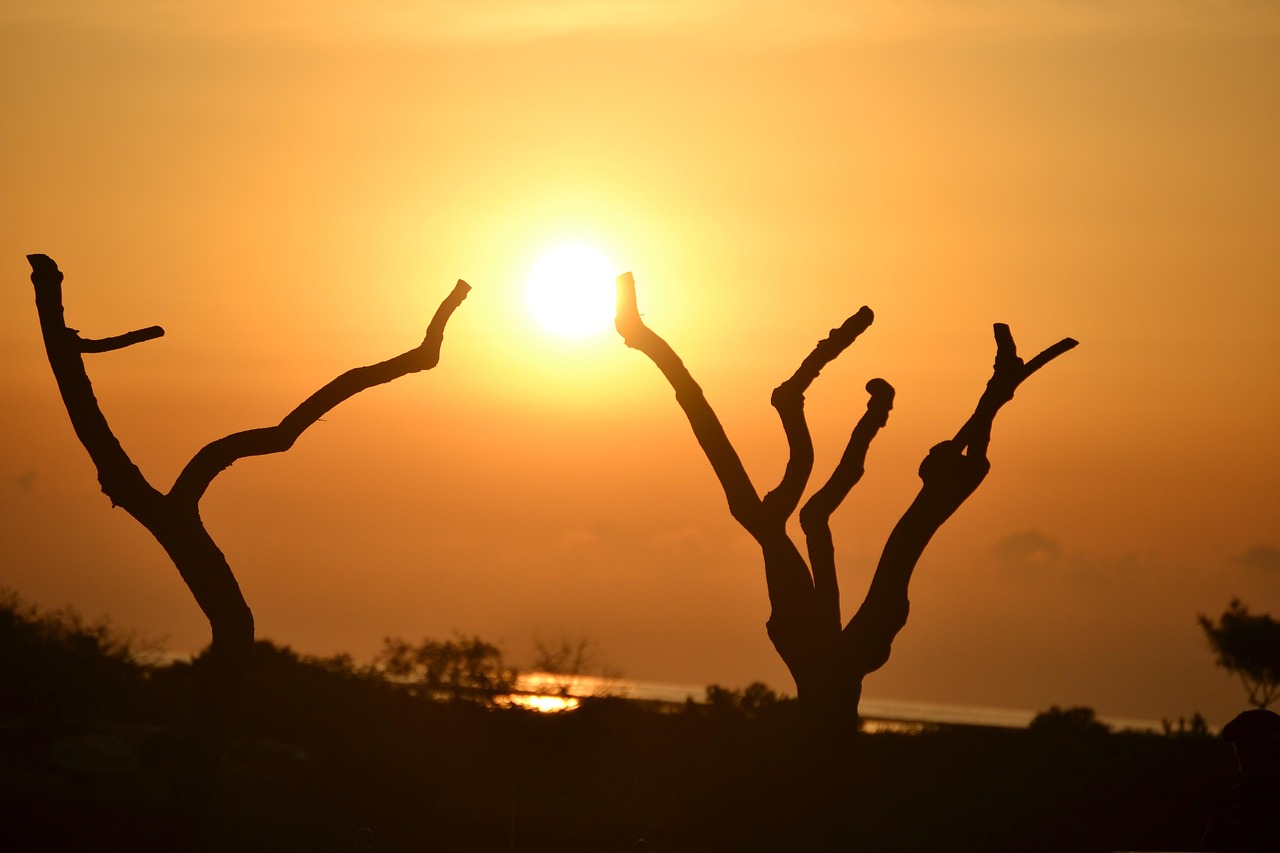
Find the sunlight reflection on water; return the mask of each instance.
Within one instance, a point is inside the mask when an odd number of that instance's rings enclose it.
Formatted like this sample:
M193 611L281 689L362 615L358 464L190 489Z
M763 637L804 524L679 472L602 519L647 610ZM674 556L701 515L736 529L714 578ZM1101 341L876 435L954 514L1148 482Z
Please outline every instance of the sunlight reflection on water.
M699 704L705 700L706 686L590 676L574 676L534 672L522 674L517 681L518 693L508 697L511 704L543 712L558 712L572 710L580 706L581 700L590 697L612 696L670 705L673 710L691 700ZM1032 710L959 705L903 700L889 700L864 697L860 705L864 731L912 733L923 731L937 724L989 726L1007 728L1025 728L1037 713ZM1099 720L1112 726L1113 730L1161 731L1161 721L1100 715Z
M701 701L705 694L705 688L686 685L641 681L608 677L532 672L519 674L516 684L517 691L500 700L498 704L551 713L575 710L583 699L595 697L616 697L665 704L674 708L683 706L687 700Z
M511 694L503 701L499 700L498 704L519 707L543 713L553 713L574 710L580 706L580 699L570 696L535 694Z

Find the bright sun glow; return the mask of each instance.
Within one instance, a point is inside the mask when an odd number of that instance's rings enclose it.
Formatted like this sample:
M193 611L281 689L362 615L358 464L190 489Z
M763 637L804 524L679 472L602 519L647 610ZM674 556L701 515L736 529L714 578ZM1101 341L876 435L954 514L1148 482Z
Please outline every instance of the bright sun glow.
M542 327L555 334L571 337L583 337L602 330L611 324L615 310L615 268L609 259L595 247L579 244L565 244L545 253L532 268L525 288L526 302L533 316Z
M508 704L543 713L555 713L574 710L580 706L579 698L567 696L532 695L515 694L508 697Z

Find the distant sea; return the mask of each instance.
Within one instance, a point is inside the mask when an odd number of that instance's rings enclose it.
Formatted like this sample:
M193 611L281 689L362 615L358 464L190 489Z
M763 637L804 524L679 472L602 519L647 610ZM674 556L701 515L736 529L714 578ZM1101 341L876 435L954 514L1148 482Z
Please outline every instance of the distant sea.
M942 724L1026 728L1038 712L1034 710L961 705L878 698L863 696L859 708L866 730L910 730L922 724ZM568 677L544 673L533 672L520 674L517 685L520 690L554 696L586 697L607 695L681 705L688 701L705 702L707 687L686 684L591 676ZM1160 720L1100 715L1096 719L1110 726L1113 731L1162 732L1164 724ZM190 655L163 655L165 660L190 661Z
M960 705L879 698L864 696L860 704L861 717L874 724L869 728L903 729L913 724L949 724L1020 728L1026 728L1037 712L1033 710ZM612 695L643 700L682 704L691 699L696 702L705 701L705 686L617 678L577 677L562 684L572 696ZM1116 731L1163 731L1162 722L1156 720L1099 715L1098 719ZM527 689L538 690L561 684L557 677L533 672L521 686ZM885 726L878 726L873 723L889 723Z

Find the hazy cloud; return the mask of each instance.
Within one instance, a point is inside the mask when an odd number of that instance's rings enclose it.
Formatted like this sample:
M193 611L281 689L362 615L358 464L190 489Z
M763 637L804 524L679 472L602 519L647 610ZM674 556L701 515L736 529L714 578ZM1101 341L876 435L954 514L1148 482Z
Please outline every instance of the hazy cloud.
M992 548L993 554L1003 563L1016 566L1044 566L1055 562L1061 553L1060 544L1052 538L1038 531L1031 530L1016 533L999 540Z
M574 552L589 549L602 541L603 537L600 532L583 527L577 527L561 531L556 540L557 547L563 551Z
M1255 545L1233 559L1233 562L1249 569L1261 571L1280 571L1280 548L1269 545Z
M700 554L706 551L706 538L700 530L690 527L678 529L660 531L653 538L654 549L665 552L673 552L695 554Z
M16 476L12 477L12 481L17 490L21 494L28 494L33 490L38 473L36 469L30 469Z

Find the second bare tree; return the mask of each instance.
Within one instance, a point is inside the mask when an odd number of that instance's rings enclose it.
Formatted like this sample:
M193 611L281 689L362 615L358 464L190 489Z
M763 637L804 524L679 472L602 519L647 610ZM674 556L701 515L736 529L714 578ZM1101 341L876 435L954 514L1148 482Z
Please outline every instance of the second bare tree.
M953 437L934 446L919 466L922 488L889 535L864 601L847 623L842 621L830 518L862 475L869 445L888 418L895 392L884 379L872 379L866 387L870 400L830 478L801 506L801 500L813 468L814 451L804 411L804 394L823 368L841 354L873 322L872 312L865 305L813 349L793 375L774 390L771 401L778 413L791 452L780 483L761 498L703 392L672 348L644 324L638 311L634 279L630 273L618 277L616 327L626 344L648 356L666 377L724 491L731 514L761 547L771 612L766 626L769 638L795 680L799 702L824 729L855 730L863 679L887 662L893 640L906 622L909 608L908 587L914 568L932 536L978 487L990 469L987 452L995 416L1028 376L1078 343L1067 337L1025 363L1019 356L1007 325L995 325L997 350L992 375L971 416ZM798 507L807 559L785 528Z

